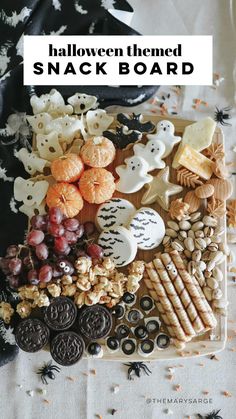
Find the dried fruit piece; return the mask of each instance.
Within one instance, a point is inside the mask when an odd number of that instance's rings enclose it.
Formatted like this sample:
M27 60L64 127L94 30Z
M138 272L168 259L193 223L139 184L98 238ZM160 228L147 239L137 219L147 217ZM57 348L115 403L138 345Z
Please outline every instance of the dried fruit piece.
M223 144L219 143L212 143L208 148L204 150L204 154L211 160L215 161L219 159L219 160L223 158L225 154L224 151Z
M213 217L219 218L224 216L226 211L225 204L225 202L221 200L217 199L213 196L208 200L207 207L207 212Z
M227 210L228 226L231 227L236 228L236 199L231 201L230 202L227 206Z
M182 197L181 199L177 199L171 202L169 213L172 219L176 218L179 221L181 221L188 212L189 208L189 204L185 202L184 203Z
M202 185L203 182L200 180L198 175L194 173L183 167L179 167L181 168L177 169L177 182L181 185L187 187L195 188L198 185Z

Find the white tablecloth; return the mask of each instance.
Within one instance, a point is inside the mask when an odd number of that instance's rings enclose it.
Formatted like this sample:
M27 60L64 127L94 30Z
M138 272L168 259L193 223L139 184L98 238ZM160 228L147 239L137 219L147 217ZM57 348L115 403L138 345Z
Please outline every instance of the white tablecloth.
M0 419L92 419L101 415L103 419L111 417L110 409L116 409L115 419L161 419L168 417L166 409L171 409L173 419L194 418L196 413L208 413L214 409L221 409L221 414L224 419L235 419L236 395L236 352L231 351L236 345L236 323L229 322L229 335L234 337L228 343L225 351L218 355L219 361L204 358L192 360L181 360L175 368L173 382L167 379L168 367L175 365L171 362L151 362L152 375L142 377L131 382L127 380L127 368L120 363L100 361L83 361L73 367L63 369L56 379L47 386L43 386L35 372L44 362L50 360L50 355L42 351L32 356L22 352L14 362L0 369ZM215 106L234 105L234 90L233 71L236 55L236 39L232 28L230 14L230 0L129 0L135 10L132 26L143 34L177 35L198 34L214 34L214 71L219 72L225 79L217 90L207 87L187 87L185 91L181 116L198 119L206 114L212 116ZM236 116L231 121L233 126L224 128L227 151L227 160L231 162L235 155L232 151L232 146L236 144ZM229 280L228 289L230 303L229 320L236 319L236 285ZM210 105L197 113L192 110L192 99L198 97L207 101ZM177 393L173 387L179 383L183 390ZM224 398L223 391L232 392L232 397ZM202 399L197 404L191 403L189 399ZM48 393L44 395L38 391L45 387ZM119 391L114 395L113 388L119 384ZM164 399L172 399L173 404L164 403ZM33 391L33 398L28 395L28 391ZM96 376L90 371L96 369ZM208 391L207 396L202 393Z

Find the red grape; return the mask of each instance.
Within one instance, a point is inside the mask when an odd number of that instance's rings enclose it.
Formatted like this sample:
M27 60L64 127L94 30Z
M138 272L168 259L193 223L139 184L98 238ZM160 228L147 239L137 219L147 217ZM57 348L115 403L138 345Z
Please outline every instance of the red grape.
M10 259L5 258L1 257L0 260L0 268L3 272L4 274L8 274L9 272L9 265Z
M34 215L31 219L30 221L31 225L34 229L45 230L46 228L46 218L42 215Z
M70 231L66 230L64 234L64 236L66 239L69 245L70 244L75 244L77 241L77 237L75 233Z
M7 248L6 252L6 256L9 257L15 257L17 254L19 250L17 245L11 245Z
M18 258L14 258L10 260L8 267L9 267L9 271L14 275L18 275L21 271L22 267L22 261Z
M32 246L35 246L41 243L44 239L44 233L42 231L38 230L31 230L28 235L27 238L27 243Z
M39 271L39 281L42 282L47 282L51 281L52 277L52 267L49 265L45 265L41 267Z
M68 218L63 221L63 224L66 229L70 231L76 231L78 229L79 225L79 221L77 219L73 218Z
M49 253L47 245L44 243L40 243L40 244L36 246L35 251L36 255L38 258L38 259L42 260L46 260L48 257Z
M96 227L95 229L95 224L92 222L88 221L84 223L84 231L87 236L88 236L92 235L95 231Z
M98 258L98 259L102 258L104 253L103 249L99 245L95 244L89 244L87 248L87 252L89 256L91 256L93 258Z
M80 225L76 231L75 232L75 233L77 237L77 239L80 239L84 234L84 226L82 225Z
M64 253L67 249L69 247L68 242L65 237L57 237L59 238L55 238L54 245L54 247L55 251L60 253Z
M48 228L48 232L54 237L58 237L63 236L63 235L65 231L65 230L62 224L54 224L49 223Z
M51 223L60 224L62 222L63 218L63 214L60 209L61 208L55 207L51 207L49 210L49 219Z
M7 278L9 285L12 289L18 289L18 288L20 285L20 280L18 276L10 275L8 276L7 277Z
M36 270L33 269L29 271L28 274L28 282L32 285L37 285L39 283L39 279L38 274Z

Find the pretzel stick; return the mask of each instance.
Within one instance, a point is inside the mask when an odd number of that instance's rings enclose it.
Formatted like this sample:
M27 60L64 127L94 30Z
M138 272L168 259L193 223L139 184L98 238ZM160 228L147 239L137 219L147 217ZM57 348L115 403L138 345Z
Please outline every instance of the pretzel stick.
M192 323L194 329L196 333L200 333L204 330L204 326L202 322L187 290L177 270L174 273L172 269L168 271L177 292L185 308ZM164 253L161 257L164 264L167 268L167 265L172 264L174 268L174 266L171 259L169 254L168 253Z
M161 279L162 283L171 302L182 326L186 334L187 335L191 337L196 336L196 334L188 317L187 313L184 308L178 294L177 293L175 288L172 283L165 266L163 264L161 260L162 259L155 259L153 262L156 269Z
M153 264L152 262L148 264L147 263L146 267L149 277L153 283L153 286L157 294L157 296L164 310L167 317L168 317L169 321L175 332L175 334L178 340L187 341L191 339L191 337L186 336L186 335L180 323L178 318L173 309L173 307L165 291L165 289L162 284L159 275L155 269Z
M148 277L144 276L144 281L150 295L153 299L155 302L156 306L167 329L169 334L173 340L174 345L179 349L183 349L185 346L185 341L181 341L177 339L176 339L174 330L173 329L170 323L168 318L165 313L165 311L162 306L159 300L158 299L155 289L153 288L153 284L151 280Z
M205 327L211 329L215 327L215 319L212 312L210 314L208 311L204 301L200 294L198 289L194 283L189 273L187 272L182 259L177 251L170 251L170 255L174 264L182 279L185 285L200 316Z

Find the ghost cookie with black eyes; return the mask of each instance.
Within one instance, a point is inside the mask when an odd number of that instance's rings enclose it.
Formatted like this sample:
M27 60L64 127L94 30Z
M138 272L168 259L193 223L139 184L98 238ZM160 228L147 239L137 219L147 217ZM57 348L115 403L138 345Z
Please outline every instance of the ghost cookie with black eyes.
M128 227L134 238L136 242L139 249L146 250L150 250L156 248L162 241L165 234L165 228L164 221L156 211L151 208L145 207L141 207L135 214L132 218Z
M143 143L137 144L135 144L133 148L135 157L136 156L141 157L148 163L149 169L148 171L151 171L155 169L163 169L166 165L162 158L164 155L165 151L165 147L164 143L158 140L149 140L146 145L142 144Z
M153 177L147 173L149 170L149 166L146 160L141 157L135 156L131 156L131 157L124 159L125 165L121 165L116 167L115 171L119 175L119 179L116 183L116 190L123 193L134 193L138 191L146 184L152 181Z
M68 103L73 106L74 112L74 113L78 114L82 114L86 112L90 109L94 108L97 102L97 98L94 96L89 95L80 93L75 93L74 95L68 98Z
M174 135L175 128L173 123L167 120L163 120L158 122L156 129L156 133L154 134L148 134L147 136L148 140L155 141L162 141L165 146L165 151L163 156L161 157L163 158L167 157L172 151L174 146L180 142L181 141L181 137L177 136Z
M104 256L112 258L116 266L119 267L125 266L132 262L135 258L137 251L137 244L133 237L132 233L126 228L122 226L118 226L102 231L100 235L98 240L98 244L103 248L104 252Z

